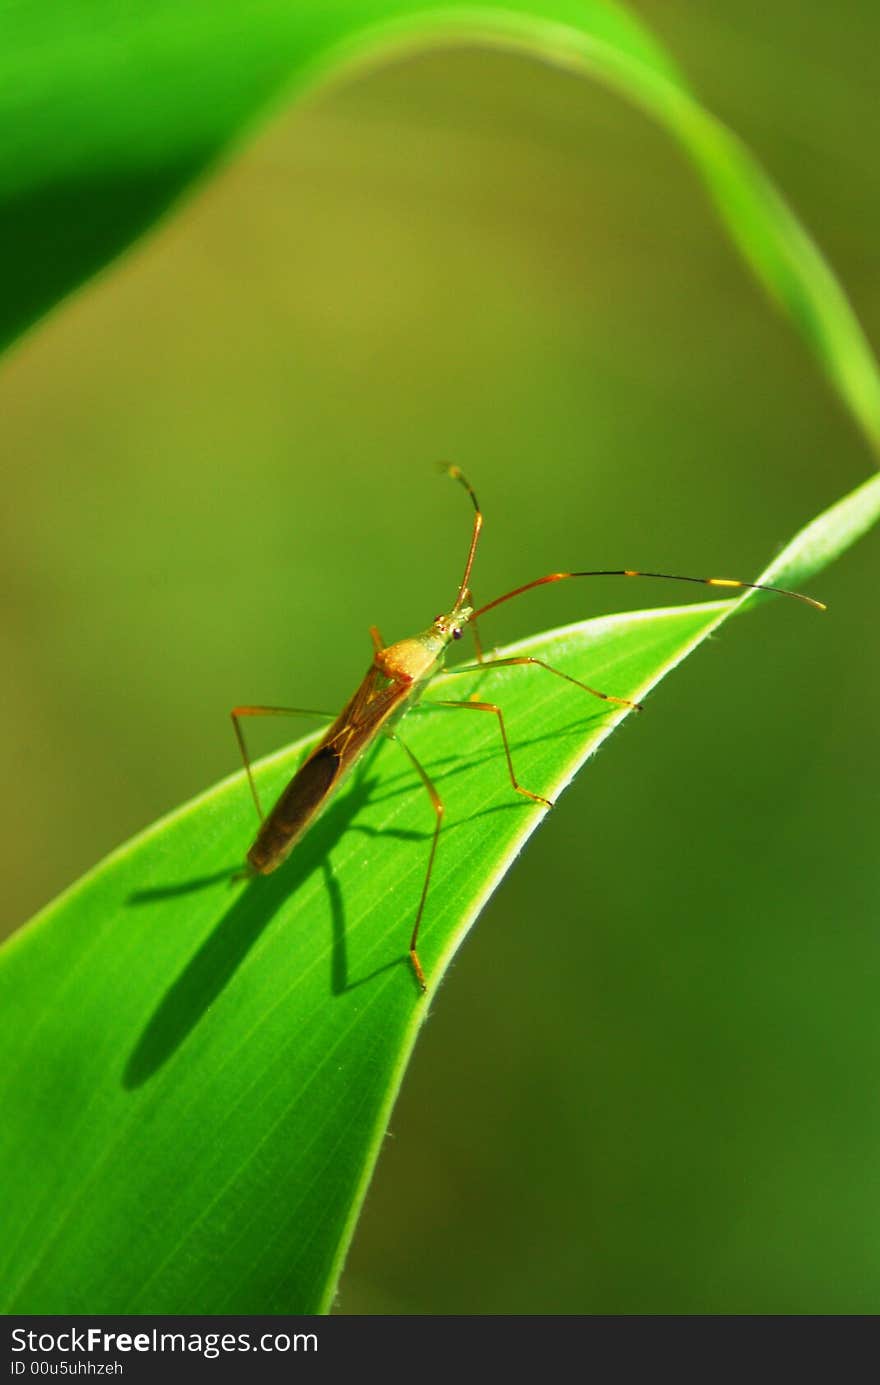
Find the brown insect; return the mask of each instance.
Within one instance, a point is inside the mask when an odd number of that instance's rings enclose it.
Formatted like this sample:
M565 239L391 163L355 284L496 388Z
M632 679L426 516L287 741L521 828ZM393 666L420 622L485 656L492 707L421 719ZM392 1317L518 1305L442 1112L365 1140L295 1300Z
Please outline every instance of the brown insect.
M460 639L466 625L472 626L478 662L447 669L448 674L470 673L515 665L535 665L604 701L640 712L640 705L589 686L534 657L484 658L477 630L476 619L497 606L533 588L571 578L607 576L648 577L721 587L763 590L791 596L819 609L826 609L820 601L783 589L726 578L702 578L624 569L553 573L523 584L475 610L471 602L470 578L483 520L475 492L457 466L443 468L467 490L476 512L463 576L451 611L437 616L424 632L386 646L376 627L370 629L375 654L364 679L338 716L307 709L240 705L230 713L261 825L247 856L249 874L268 874L277 869L316 819L366 750L382 735L400 744L426 788L434 811L435 821L424 881L409 944L409 957L421 991L428 989L416 948L444 813L444 802L423 766L399 736L396 727L443 667L449 644ZM260 716L318 716L333 723L281 794L268 816L263 815L239 719ZM513 791L550 809L550 800L522 786L516 779L503 712L492 702L442 700L430 705L490 714L497 719Z

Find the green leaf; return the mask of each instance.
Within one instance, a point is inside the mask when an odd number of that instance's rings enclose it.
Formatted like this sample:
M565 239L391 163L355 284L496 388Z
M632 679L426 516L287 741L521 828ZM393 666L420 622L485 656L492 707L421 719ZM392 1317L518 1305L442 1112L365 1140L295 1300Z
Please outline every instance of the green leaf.
M409 1052L448 962L483 903L545 812L512 794L493 718L438 710L407 719L405 738L439 784L448 809L420 948L431 985L428 1001L418 995L404 955L430 845L431 808L406 759L389 746L363 766L276 876L230 883L253 831L252 810L241 775L220 786L113 855L11 941L0 956L0 1166L6 1211L0 1275L5 1312L309 1311L327 1308ZM8 287L0 306L6 340L145 229L273 101L338 65L400 44L463 37L520 46L615 86L666 125L694 160L746 261L793 319L872 445L880 442L880 387L875 364L841 289L809 238L742 146L694 101L661 51L622 10L605 3L369 3L155 4L128 7L94 0L53 11L51 33L43 5L6 4L0 53L5 141L0 142L0 197ZM722 622L756 596L739 601L602 618L519 646L616 695L640 697ZM520 782L553 798L622 717L539 669L518 669L458 677L457 696L479 690L504 705ZM875 523L880 512L880 478L874 478L805 528L767 572L765 580L799 586ZM277 791L308 742L261 766L264 793ZM644 735L660 709L652 700L637 732ZM811 619L791 606L786 618Z

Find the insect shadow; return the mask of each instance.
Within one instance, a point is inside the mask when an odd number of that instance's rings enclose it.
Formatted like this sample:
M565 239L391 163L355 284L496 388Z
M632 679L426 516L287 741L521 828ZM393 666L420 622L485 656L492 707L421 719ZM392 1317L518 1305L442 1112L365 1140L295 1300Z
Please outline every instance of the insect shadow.
M153 1076L187 1039L209 1007L223 991L274 916L320 866L324 873L332 916L331 991L337 995L363 984L387 969L408 964L406 956L396 958L367 976L349 980L343 896L333 874L330 855L333 846L349 828L421 842L430 834L399 829L358 828L352 821L369 798L376 781L364 778L328 808L295 855L279 872L250 880L162 998L140 1036L125 1065L121 1085L134 1090ZM242 867L238 866L175 884L137 891L127 901L133 907L189 894L226 879L234 882Z
M381 795L375 795L377 779L359 775L346 793L330 805L281 871L251 879L164 995L139 1038L126 1063L121 1084L131 1090L143 1085L172 1057L224 989L279 909L292 897L320 865L323 872L332 918L330 991L337 996L367 983L388 970L408 964L405 954L352 981L349 976L344 900L329 859L333 846L348 830L361 832L370 837L425 842L432 832L356 823L355 819L367 801L374 805L412 793L412 776L404 772L385 782ZM139 890L129 895L128 904L140 906L192 894L228 879L233 884L241 872L240 863L229 868L168 885ZM498 756L493 752L463 765L452 755L432 763L432 770L442 765L445 779ZM522 810L523 805L513 797L511 802L497 804L470 816ZM520 744L534 744L549 737L539 734ZM454 831L457 824L451 820L444 829L445 836ZM561 731L584 727L582 718Z

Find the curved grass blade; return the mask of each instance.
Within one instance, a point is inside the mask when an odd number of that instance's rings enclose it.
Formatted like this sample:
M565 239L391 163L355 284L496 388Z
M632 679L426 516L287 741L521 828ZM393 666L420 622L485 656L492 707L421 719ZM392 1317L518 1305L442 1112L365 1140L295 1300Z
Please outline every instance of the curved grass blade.
M396 47L462 40L513 46L602 81L642 108L672 133L698 168L736 245L758 278L788 313L875 449L880 448L880 380L871 352L841 288L805 230L744 146L692 96L660 44L614 0L457 0L357 0L329 5L323 0L268 0L256 8L225 0L207 6L184 0L153 0L121 10L109 0L71 0L47 22L45 6L28 0L0 12L0 86L5 140L0 141L0 260L9 270L0 303L0 344L5 344L146 229L274 105L353 61L372 60Z

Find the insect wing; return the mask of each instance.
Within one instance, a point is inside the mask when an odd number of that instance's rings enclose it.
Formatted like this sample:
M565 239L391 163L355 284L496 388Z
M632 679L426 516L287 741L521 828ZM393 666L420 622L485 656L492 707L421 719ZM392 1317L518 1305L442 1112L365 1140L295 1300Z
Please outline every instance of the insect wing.
M376 686L383 677L378 670L371 669L353 697L319 745L304 763L280 796L261 828L247 856L251 867L261 874L269 874L281 864L320 812L346 772L350 770L406 695L398 685Z

